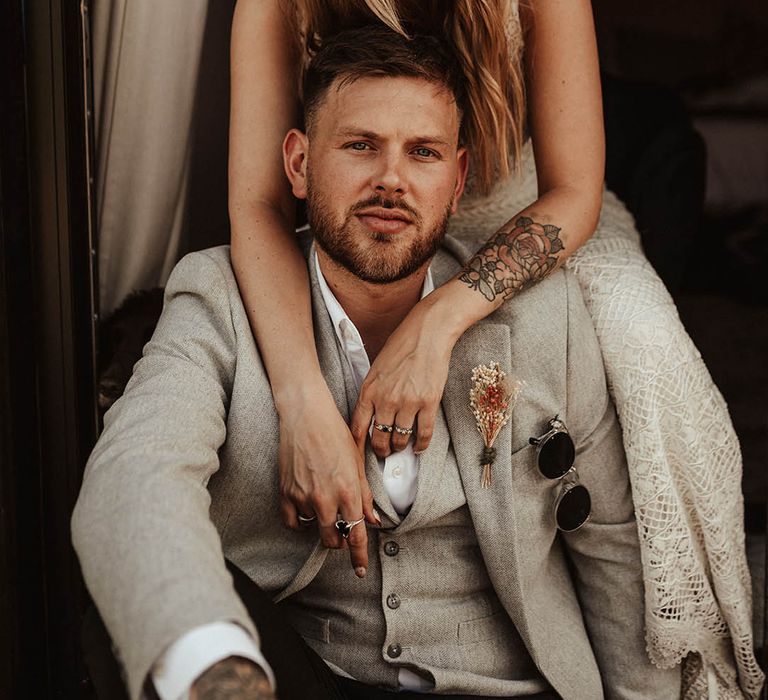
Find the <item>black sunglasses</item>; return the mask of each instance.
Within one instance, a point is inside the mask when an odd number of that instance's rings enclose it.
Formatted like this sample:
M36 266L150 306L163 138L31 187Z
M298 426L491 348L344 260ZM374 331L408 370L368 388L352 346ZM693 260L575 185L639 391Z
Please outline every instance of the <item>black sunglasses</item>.
M554 516L556 525L561 531L570 532L577 530L587 522L591 513L591 499L588 489L579 483L575 465L575 446L564 423L556 416L548 422L549 430L543 436L529 438L529 443L537 447L537 464L541 475L550 480L563 480L554 507Z

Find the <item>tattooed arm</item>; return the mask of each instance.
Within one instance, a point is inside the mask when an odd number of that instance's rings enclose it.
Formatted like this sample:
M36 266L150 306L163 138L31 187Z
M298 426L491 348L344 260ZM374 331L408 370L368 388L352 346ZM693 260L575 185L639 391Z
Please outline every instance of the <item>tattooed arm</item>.
M505 300L549 274L558 265L558 253L565 249L560 234L560 228L550 224L543 225L526 216L519 216L512 226L508 225L504 227L474 255L458 278L480 293L490 302L500 296Z
M237 657L230 657L215 664L202 674L194 684L190 693L190 700L274 700L276 696L272 690L268 679L264 671L251 661Z
M534 10L526 5L520 13L526 31L525 62L531 133L537 171L539 199L525 210L519 213L474 255L459 279L491 302L506 300L548 275L587 240L596 226L601 203L604 172L604 141L599 73L591 11L587 0L563 4L556 0L539 0Z

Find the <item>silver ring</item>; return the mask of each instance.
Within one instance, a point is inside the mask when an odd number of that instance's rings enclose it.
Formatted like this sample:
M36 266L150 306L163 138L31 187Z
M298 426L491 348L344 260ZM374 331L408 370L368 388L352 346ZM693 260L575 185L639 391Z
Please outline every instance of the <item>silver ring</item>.
M401 435L410 436L413 432L413 428L403 428L396 425L394 427L394 431L399 434Z
M392 433L394 429L394 426L380 423L374 422L374 428L384 433Z
M316 515L310 516L305 516L301 514L297 514L297 519L298 517L299 522L306 524L310 523L316 520L317 516Z
M364 517L357 520L349 521L340 518L336 521L335 526L340 535L345 539L348 539L351 531L353 527L363 522L365 518Z

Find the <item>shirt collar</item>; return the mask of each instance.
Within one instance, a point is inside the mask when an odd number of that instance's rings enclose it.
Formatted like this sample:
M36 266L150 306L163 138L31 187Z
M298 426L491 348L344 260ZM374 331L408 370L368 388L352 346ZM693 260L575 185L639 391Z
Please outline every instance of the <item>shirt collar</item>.
M346 324L353 327L359 338L359 333L328 285L322 272L319 263L315 247L313 246L311 251L312 263L315 267L318 281L324 303L328 312L335 331L343 347L346 347L348 339L344 337L343 329ZM421 299L422 299L434 290L434 283L430 264L430 266L427 271L422 288Z

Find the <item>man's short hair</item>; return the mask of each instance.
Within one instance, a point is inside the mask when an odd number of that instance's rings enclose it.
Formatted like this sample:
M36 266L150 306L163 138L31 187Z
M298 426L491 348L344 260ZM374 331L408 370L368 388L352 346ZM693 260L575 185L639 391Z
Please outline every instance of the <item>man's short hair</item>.
M420 78L445 87L452 95L458 108L460 120L463 113L464 94L462 73L454 56L433 36L416 34L406 37L382 25L370 25L359 28L344 30L329 38L312 58L303 76L302 91L305 127L309 129L317 111L331 85L338 79L337 89L361 78L374 77L407 77Z

